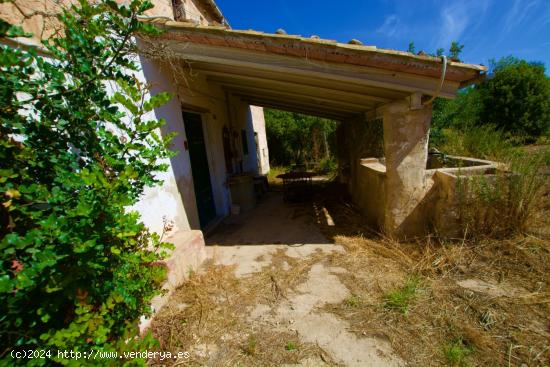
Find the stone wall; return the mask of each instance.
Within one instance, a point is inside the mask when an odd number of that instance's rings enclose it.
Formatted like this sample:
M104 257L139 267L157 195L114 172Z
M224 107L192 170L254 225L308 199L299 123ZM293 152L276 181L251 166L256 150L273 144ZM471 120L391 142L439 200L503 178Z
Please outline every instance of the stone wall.
M190 21L202 25L220 25L221 23L219 17L205 1L197 0L175 0L175 20L180 21Z
M21 26L25 32L33 34L33 38L21 38L17 40L23 44L40 45L40 40L48 38L57 32L61 32L62 28L56 16L64 9L69 9L71 5L79 4L77 0L15 0L10 2L0 3L0 18L11 24ZM173 13L171 0L151 0L154 7L145 12L145 16L169 18L173 20ZM115 0L121 4L125 4L129 0Z
M367 158L380 158L384 157L382 119L367 120L359 117L355 119L341 122L338 126L337 131L337 154L339 169L339 178L340 182L348 184L348 188L350 192L354 192L356 184L353 178L357 177L358 163L360 159Z
M339 181L346 184L353 201L361 210L367 221L374 228L379 229L383 228L386 191L385 167L379 159L384 157L383 136L383 127L381 119L358 118L340 123L337 132L337 152L339 167Z

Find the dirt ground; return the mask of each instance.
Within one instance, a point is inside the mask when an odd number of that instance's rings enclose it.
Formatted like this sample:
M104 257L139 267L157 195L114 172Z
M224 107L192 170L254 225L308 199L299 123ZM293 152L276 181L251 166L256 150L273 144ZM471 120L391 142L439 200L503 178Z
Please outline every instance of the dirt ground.
M283 204L280 194L273 193L246 217L234 218L224 224L208 240L209 261L180 288L153 320L152 331L166 351L188 351L191 357L181 365L194 366L543 366L550 364L550 241L534 236L524 236L503 241L466 241L444 242L429 238L413 243L400 244L372 233L365 233L362 218L336 187L320 192L312 202L297 204ZM161 361L151 361L151 365L160 365Z

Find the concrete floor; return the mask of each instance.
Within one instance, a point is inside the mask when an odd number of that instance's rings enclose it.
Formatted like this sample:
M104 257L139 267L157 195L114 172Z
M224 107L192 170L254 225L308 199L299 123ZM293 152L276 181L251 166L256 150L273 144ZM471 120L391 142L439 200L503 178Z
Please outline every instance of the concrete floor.
M316 225L311 202L297 203L293 204L283 202L282 193L271 191L262 197L256 208L244 213L228 217L211 233L206 238L206 245L280 244L294 245L299 244L326 244L330 243L320 232Z
M358 337L351 332L349 323L321 309L325 304L338 304L350 296L350 291L337 277L338 273L347 272L346 269L328 266L322 258L312 266L307 280L283 300L275 304L260 304L248 306L249 321L261 328L282 328L297 333L302 341L316 344L329 354L333 360L344 366L398 367L404 365L403 361L394 354L389 341L383 340L373 337ZM342 246L330 243L321 233L316 225L311 204L287 204L283 202L281 194L270 192L256 208L245 214L228 218L207 238L207 255L215 264L235 266L235 276L242 278L269 268L272 262L272 256L278 251L283 250L287 256L301 260L306 260L316 252L346 252ZM322 360L303 361L299 366L328 366Z

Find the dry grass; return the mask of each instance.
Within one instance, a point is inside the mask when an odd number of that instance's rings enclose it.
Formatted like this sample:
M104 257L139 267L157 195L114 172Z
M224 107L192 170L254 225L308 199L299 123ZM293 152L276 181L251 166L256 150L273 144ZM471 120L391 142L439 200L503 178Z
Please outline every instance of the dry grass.
M189 351L192 357L184 364L191 366L280 366L286 364L296 364L308 358L324 361L332 365L334 364L322 349L315 345L301 342L296 334L277 324L251 320L249 314L257 304L272 305L286 298L287 294L297 285L304 281L312 264L320 260L321 253L302 261L286 256L282 250L273 255L273 262L261 272L242 278L235 277L232 267L207 264L201 272L192 276L170 299L169 303L155 316L152 326L154 335L160 342L161 350L175 352ZM162 361L151 361L151 366L162 365Z
M349 321L358 336L370 335L389 339L395 351L412 366L464 365L486 366L513 366L525 363L529 366L546 366L550 361L549 337L550 294L546 289L550 280L550 247L549 242L530 237L496 242L439 244L429 243L422 246L411 244L398 244L387 240L375 241L359 237L343 237L336 240L348 249L345 255L331 255L331 264L347 268L349 273L338 275L353 294L365 301L352 308L345 302L325 309ZM507 289L525 290L524 295L511 297L497 297L463 288L456 282L472 278L506 285ZM406 288L411 277L421 278L421 283L407 303L407 312L402 312L399 307L387 307L388 294ZM450 357L459 352L458 341L463 345L464 353L456 364Z
M316 254L304 259L290 258L281 251L274 255L272 263L260 272L244 278L235 278L231 268L210 265L183 285L154 319L153 328L163 350L192 352L192 360L185 365L236 366L275 366L298 363L308 358L335 364L318 345L302 343L297 335L273 321L251 321L248 314L258 303L273 307L283 300L305 280L312 265L322 261L328 266L345 268L347 272L336 274L353 295L339 304L326 305L323 309L349 322L351 332L361 338L368 336L390 341L395 352L411 366L548 366L550 362L550 241L527 235L517 236L511 239L443 242L430 237L415 243L398 243L371 233L363 233L365 225L351 204L337 195L328 195L315 203L318 224L325 235L346 249L345 253ZM407 301L407 313L387 306L388 294L406 287L407 280L412 278L420 280ZM468 279L484 281L494 285L501 294L463 288L457 283ZM328 225L320 209L326 207L336 225Z
M519 235L511 239L443 242L431 237L412 243L399 243L375 234L360 232L365 226L357 212L346 200L334 195L319 204L327 207L337 226L320 226L327 236L346 248L346 254L332 254L328 260L331 265L346 268L349 272L337 275L358 301L352 308L348 299L338 305L328 305L324 308L353 324L352 331L359 337L369 335L390 340L395 351L412 366L520 366L523 362L528 366L548 366L550 360L550 240L528 235ZM388 294L405 288L410 278L421 280L407 304L407 314L387 306ZM457 283L467 279L479 279L498 286L507 295L497 297L492 294L474 291L462 287ZM542 224L549 226L548 215Z

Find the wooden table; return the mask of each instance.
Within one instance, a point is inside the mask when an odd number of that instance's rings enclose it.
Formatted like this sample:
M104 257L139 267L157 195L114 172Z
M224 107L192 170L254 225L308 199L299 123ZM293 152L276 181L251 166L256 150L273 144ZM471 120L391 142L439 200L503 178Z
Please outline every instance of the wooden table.
M294 171L281 174L275 177L283 179L283 201L299 201L306 200L310 198L313 191L312 188L312 179L315 173L311 172Z

